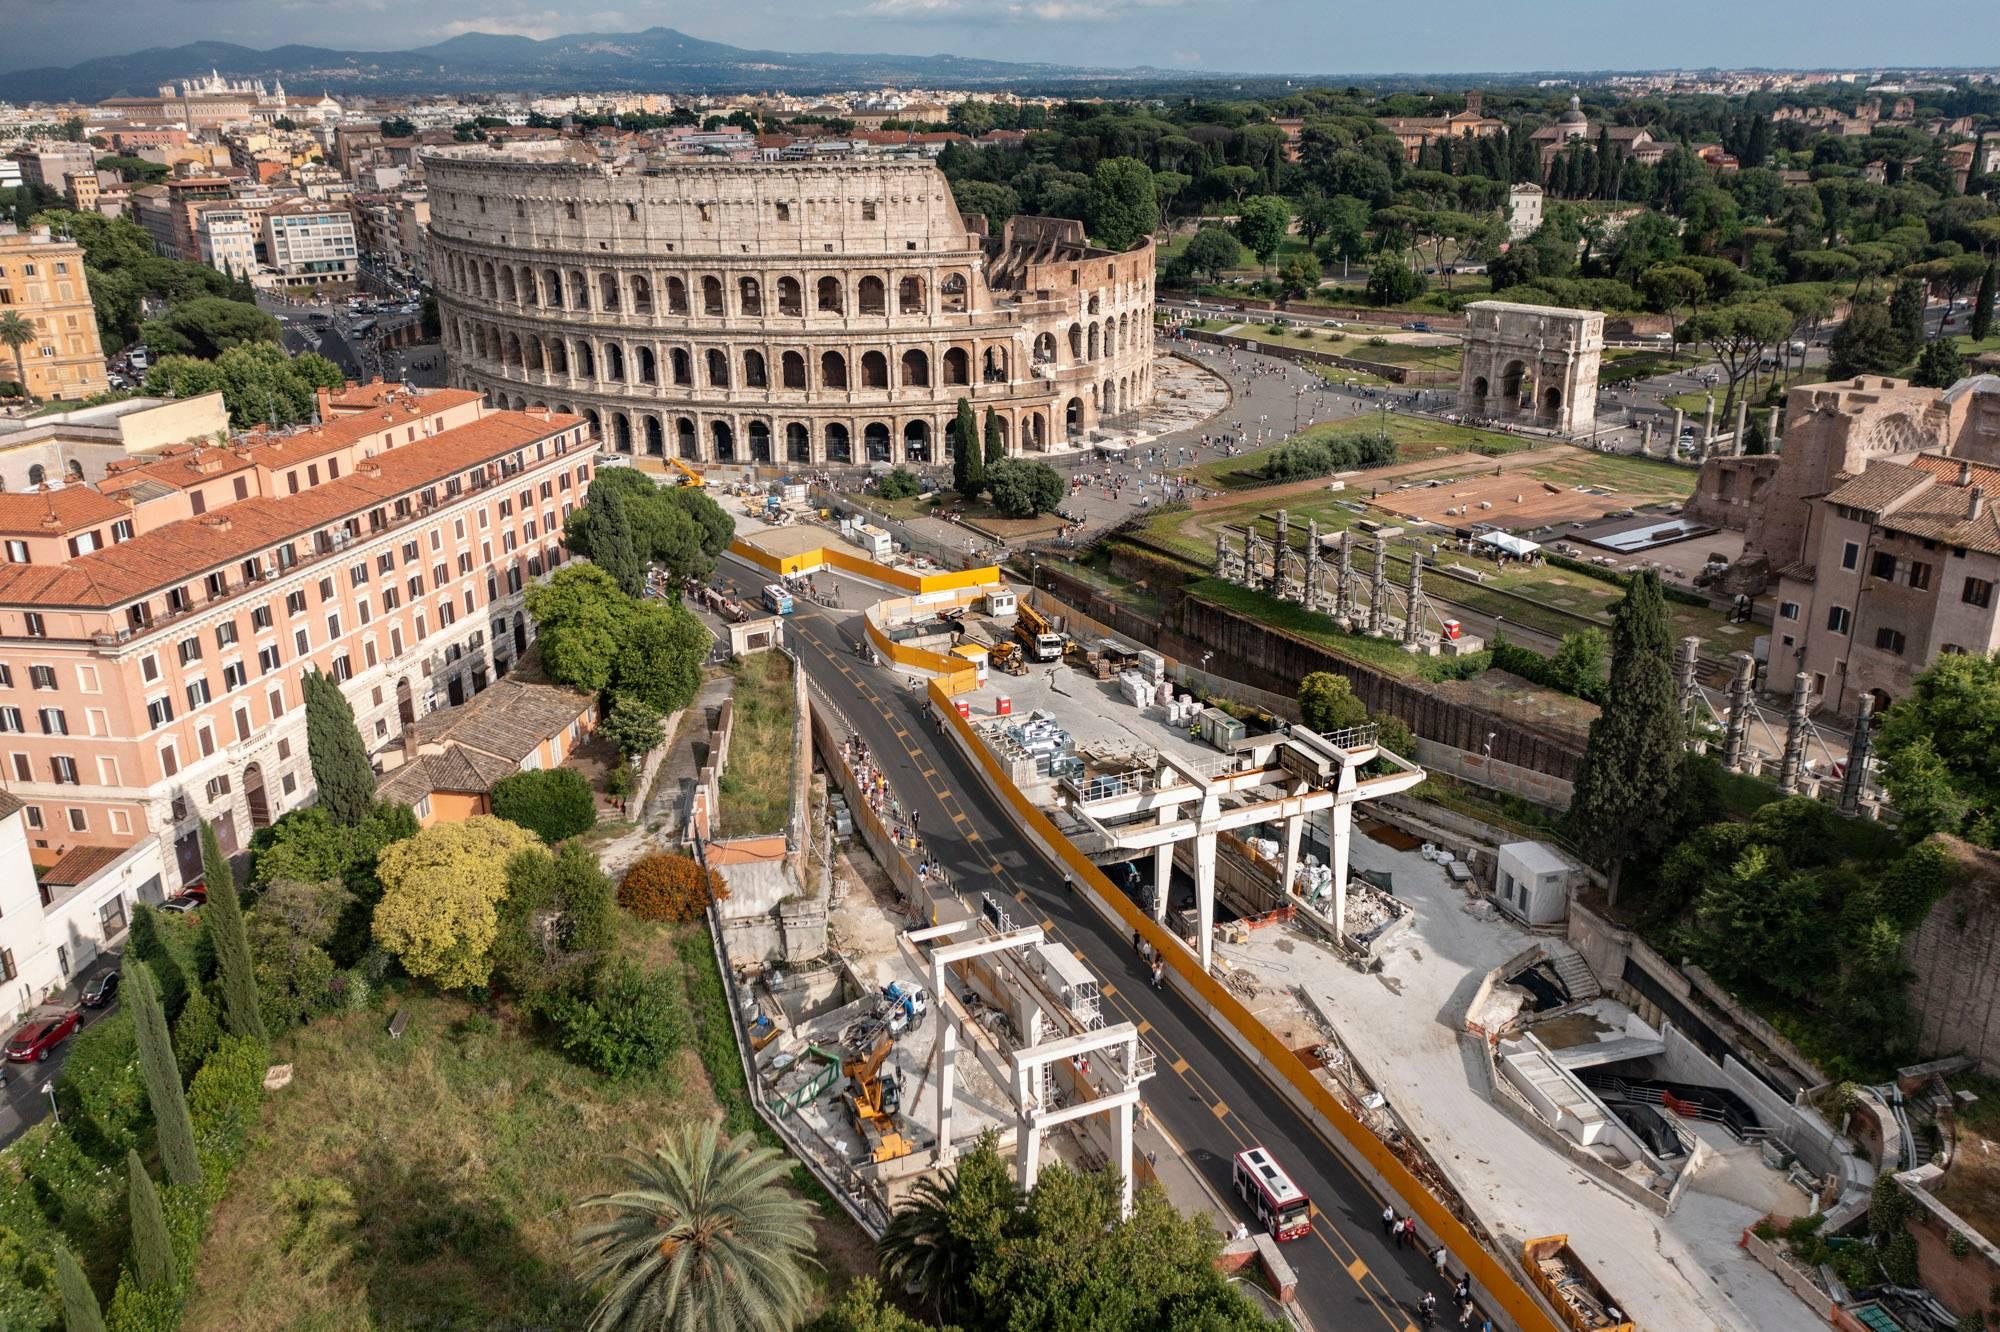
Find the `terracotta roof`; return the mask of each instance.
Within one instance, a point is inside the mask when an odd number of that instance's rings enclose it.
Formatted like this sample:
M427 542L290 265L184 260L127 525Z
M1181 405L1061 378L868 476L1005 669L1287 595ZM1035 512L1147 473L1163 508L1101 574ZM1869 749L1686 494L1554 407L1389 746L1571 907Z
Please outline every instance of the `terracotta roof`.
M1970 464L1968 484L1960 486L1961 460L1925 454L1909 463L1874 462L1857 478L1829 493L1827 500L1873 513L1877 527L1987 554L2000 555L2000 504L1982 501L1975 515L1973 490L1993 488L2000 499L2000 468Z
M498 412L427 438L422 446L387 449L354 472L293 495L241 500L201 517L180 520L62 565L12 565L0 567L0 604L112 608L306 534L580 424L581 418L556 414Z
M515 769L545 741L564 730L594 705L594 694L513 677L502 678L462 705L434 711L414 723L414 738L419 745L457 745L510 763Z
M25 808L25 803L4 790L0 790L0 819L8 818Z
M69 850L58 859L54 865L40 875L41 884L51 887L63 887L83 884L119 859L125 853L125 848L93 846L79 846Z
M257 465L273 469L294 465L353 445L367 436L402 425L414 424L448 409L478 400L479 394L466 390L443 390L422 394L406 393L398 385L392 398L361 412L342 413L309 430L275 436L259 433L244 437L239 446L249 460Z
M130 515L130 507L88 486L74 485L54 490L0 494L0 533L11 535L45 535L63 534L97 523L113 521Z
M1826 502L1879 514L1913 490L1930 484L1930 480L1924 473L1897 463L1874 462L1826 495Z
M490 756L478 755L454 743L443 753L421 755L388 772L377 782L376 799L412 805L434 792L484 795L501 780L518 770L518 765L511 765Z
M114 462L107 476L97 483L99 490L115 495L149 483L181 490L248 468L251 464L240 452L232 448L209 445L173 446L148 459Z

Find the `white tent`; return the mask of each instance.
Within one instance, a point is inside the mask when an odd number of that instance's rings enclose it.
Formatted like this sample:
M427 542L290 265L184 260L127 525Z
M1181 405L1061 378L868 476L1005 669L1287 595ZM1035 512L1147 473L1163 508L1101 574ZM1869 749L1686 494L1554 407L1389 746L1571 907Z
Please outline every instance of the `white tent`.
M1542 548L1539 544L1503 531L1492 531L1479 534L1474 541L1495 549L1502 554L1519 559L1527 559Z

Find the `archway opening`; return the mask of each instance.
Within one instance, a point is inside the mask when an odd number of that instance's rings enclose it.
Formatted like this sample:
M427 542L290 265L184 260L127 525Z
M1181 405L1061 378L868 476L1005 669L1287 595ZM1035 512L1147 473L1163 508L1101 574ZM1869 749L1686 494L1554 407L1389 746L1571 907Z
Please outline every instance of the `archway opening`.
M871 422L864 427L864 444L866 452L866 460L870 462L891 462L891 435L889 425L881 422Z
M907 423L904 429L904 459L910 462L927 463L931 461L930 429L926 421L917 420Z

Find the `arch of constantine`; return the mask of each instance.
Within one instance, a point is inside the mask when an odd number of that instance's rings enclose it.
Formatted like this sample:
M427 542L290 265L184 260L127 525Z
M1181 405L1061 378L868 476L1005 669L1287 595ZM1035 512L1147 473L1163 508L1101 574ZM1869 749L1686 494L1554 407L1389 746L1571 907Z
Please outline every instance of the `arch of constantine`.
M502 407L572 411L593 421L610 451L698 462L827 464L943 461L958 401L968 399L982 422L992 408L1010 454L1066 448L1138 414L1152 397L1154 255L1150 239L1121 254L1090 247L1077 221L1017 216L994 238L981 217L961 218L943 174L927 161L608 165L523 150L442 150L426 159L432 209L432 267L451 379Z
M1499 301L1478 301L1465 307L1468 323L1464 341L1459 400L1461 410L1473 417L1540 427L1565 435L1584 435L1594 430L1599 369L1603 350L1604 316L1600 312Z

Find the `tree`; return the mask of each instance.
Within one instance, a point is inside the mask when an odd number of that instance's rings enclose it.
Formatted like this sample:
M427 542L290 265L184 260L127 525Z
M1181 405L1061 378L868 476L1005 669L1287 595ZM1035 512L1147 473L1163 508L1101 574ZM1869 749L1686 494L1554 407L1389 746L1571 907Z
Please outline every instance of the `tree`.
M620 590L630 597L639 597L645 590L645 568L634 548L632 531L622 498L616 490L607 490L602 497L598 518L593 526L592 559L615 579Z
M968 399L962 397L958 400L956 416L951 428L953 456L953 488L965 502L975 500L985 487L984 457L978 436L975 417Z
M1892 706L1881 722L1878 744L1884 783L1909 835L1918 838L1941 830L1986 847L2000 846L2000 662L1987 654L1944 654L1917 677L1910 692Z
M1159 205L1153 173L1144 162L1132 157L1114 157L1096 163L1086 198L1086 220L1091 234L1102 247L1115 251L1124 251L1152 232L1159 226Z
M615 1079L658 1069L686 1041L689 1029L685 992L672 971L642 968L626 957L600 972L590 982L587 993L572 988L555 995L549 1006L549 1015L557 1029L562 1049L596 1072Z
M1943 337L1926 344L1918 357L1911 381L1918 386L1937 388L1948 388L1963 378L1966 372L1965 361L1954 339Z
M641 567L650 562L664 567L674 578L706 579L712 573L714 562L733 536L734 522L700 487L661 486L645 473L632 468L602 469L592 481L585 503L571 510L565 522L564 543L575 553L609 568L620 559L615 551L599 552L607 508L614 496L621 500L632 552Z
M98 1301L85 1274L67 1245L58 1243L53 1251L57 1285L62 1301L65 1332L106 1332L106 1327Z
M594 564L571 564L557 571L547 582L528 588L525 606L537 624L539 649L544 670L553 681L590 692L601 692L610 682L614 661L618 656L632 603L609 572Z
M1753 302L1707 310L1683 322L1677 332L1680 341L1706 344L1721 365L1729 382L1721 414L1725 420L1730 418L1739 388L1761 361L1767 349L1782 342L1791 329L1791 316L1783 307L1767 302Z
M1915 278L1905 277L1896 284L1889 302L1889 321L1901 349L1900 361L1908 361L1926 342L1925 321L1926 295L1924 282Z
M1318 259L1309 252L1299 252L1288 256L1279 269L1279 283L1288 296L1303 298L1318 289L1322 278L1322 270Z
M1060 474L1047 464L1019 459L1007 459L995 465L987 479L994 506L1001 515L1011 518L1028 518L1058 508L1067 492Z
M127 1161L128 1183L128 1212L131 1224L133 1269L142 1288L154 1290L172 1279L176 1265L166 1220L158 1192L137 1151L128 1149Z
M489 952L497 933L498 907L505 894L508 862L518 853L540 850L541 844L532 832L492 816L477 816L458 822L437 824L385 849L377 862L384 893L373 914L374 939L412 974L450 990L484 985L491 971Z
M39 336L33 324L17 311L0 312L0 343L4 343L11 351L16 369L16 381L20 386L22 393L32 399L25 368L23 347L37 341Z
M1657 853L1673 827L1672 808L1679 789L1684 734L1672 672L1672 646L1661 586L1656 572L1644 569L1635 575L1616 609L1610 637L1612 658L1607 702L1591 725L1569 812L1569 826L1581 849L1610 871L1613 901L1624 861Z
M1600 697L1604 686L1606 642L1602 632L1592 627L1563 636L1548 670L1554 687L1581 697Z
M596 825L595 799L587 779L572 767L516 772L494 784L490 794L492 816L528 829L550 845L578 836Z
M916 497L920 493L921 487L917 477L905 467L900 465L880 477L878 484L878 493L883 499L894 500Z
M178 354L162 356L147 373L146 386L149 392L183 398L220 390L234 426L243 430L260 424L279 428L312 420L317 410L316 388L337 388L344 382L340 370L330 361L314 352L292 357L275 344L256 342L229 348L213 361Z
M1829 377L1836 380L1853 378L1863 374L1889 372L1901 366L1907 358L1902 338L1892 326L1887 309L1879 300L1853 303L1847 318L1829 339Z
M248 922L247 934L266 1030L284 1032L333 1007L336 997L335 965L326 947L355 903L355 895L338 878L315 883L280 878L265 890Z
M145 322L140 334L150 350L159 355L188 355L213 360L230 348L253 342L277 343L281 326L275 318L248 303L207 295L187 300L172 307L163 317Z
M1016 191L1003 184L961 177L952 183L953 199L962 215L985 217L992 233L998 236L1008 220L1021 211L1021 199Z
M1242 248L1235 236L1219 225L1202 226L1189 241L1181 256L1189 271L1196 274L1207 274L1211 281L1219 281L1226 270L1236 267L1241 262Z
M1288 230L1290 219L1290 206L1283 198L1271 195L1261 195L1244 200L1239 206L1235 229L1237 238L1256 256L1260 264L1268 269L1281 246Z
M1367 290L1370 300L1378 306L1402 305L1414 300L1423 294L1427 284L1424 276L1408 265L1397 259L1378 258L1371 270Z
M872 1278L863 1276L849 1285L838 1301L806 1325L805 1332L934 1332L928 1326L910 1317L885 1301L880 1287ZM929 1182L924 1179L917 1187Z
M663 715L679 711L692 702L701 685L703 666L714 640L693 613L680 603L649 600L631 604L621 623L617 654L612 666L610 684L613 696L625 696L647 705Z
M789 1167L785 1157L746 1134L724 1143L714 1121L670 1129L666 1143L649 1154L631 1153L625 1159L626 1188L586 1199L578 1206L605 1217L583 1227L576 1241L587 1285L608 1287L586 1326L593 1332L632 1332L659 1327L736 1329L740 1332L784 1332L802 1320L811 1298L812 1207L782 1187Z
M336 823L350 828L364 820L375 809L375 776L351 709L337 680L313 667L305 672L301 681L307 716L308 757L318 794L318 801Z
M877 1247L884 1278L910 1291L936 1315L951 1322L973 1311L977 1296L974 1280L982 1255L982 1242L992 1244L1000 1227L1019 1206L1019 1193L999 1156L983 1141L960 1161L959 1167L920 1179L891 1218Z
M123 960L120 992L121 1002L132 1014L140 1072L154 1120L157 1143L167 1178L174 1184L191 1189L201 1187L202 1176L179 1068L150 966L130 954Z
M613 887L589 849L574 841L559 848L553 857L536 852L517 855L507 864L505 894L500 906L495 940L490 950L493 977L521 997L530 1010L538 1010L549 995L587 983L615 942L616 924Z
M994 407L988 407L984 420L984 463L987 468L1005 460L1007 455L1002 423Z
M642 857L629 868L618 888L617 902L638 918L679 924L699 919L710 905L727 897L727 885L721 874L689 857L654 851Z
M1650 267L1640 275L1639 286L1655 309L1669 316L1673 336L1677 341L1680 318L1679 312L1684 307L1696 312L1707 288L1701 273L1682 264L1662 263Z
M1299 681L1298 700L1303 723L1309 729L1323 734L1338 731L1361 724L1366 718L1366 708L1354 694L1351 682L1344 676L1332 672L1319 671L1308 674Z
M624 760L636 762L664 742L663 713L642 700L621 694L613 694L609 710L596 731L599 736L615 746Z
M230 1033L264 1042L269 1039L260 1014L258 990L245 931L243 915L231 866L222 853L213 824L204 820L199 831L207 897L204 919L217 962L217 979L222 998L223 1021Z
M1982 342L1991 334L1994 321L1996 297L1996 281L2000 281L2000 262L1987 265L1980 279L1971 314L1969 332L1974 342ZM0 340L4 340L4 335L0 335Z

